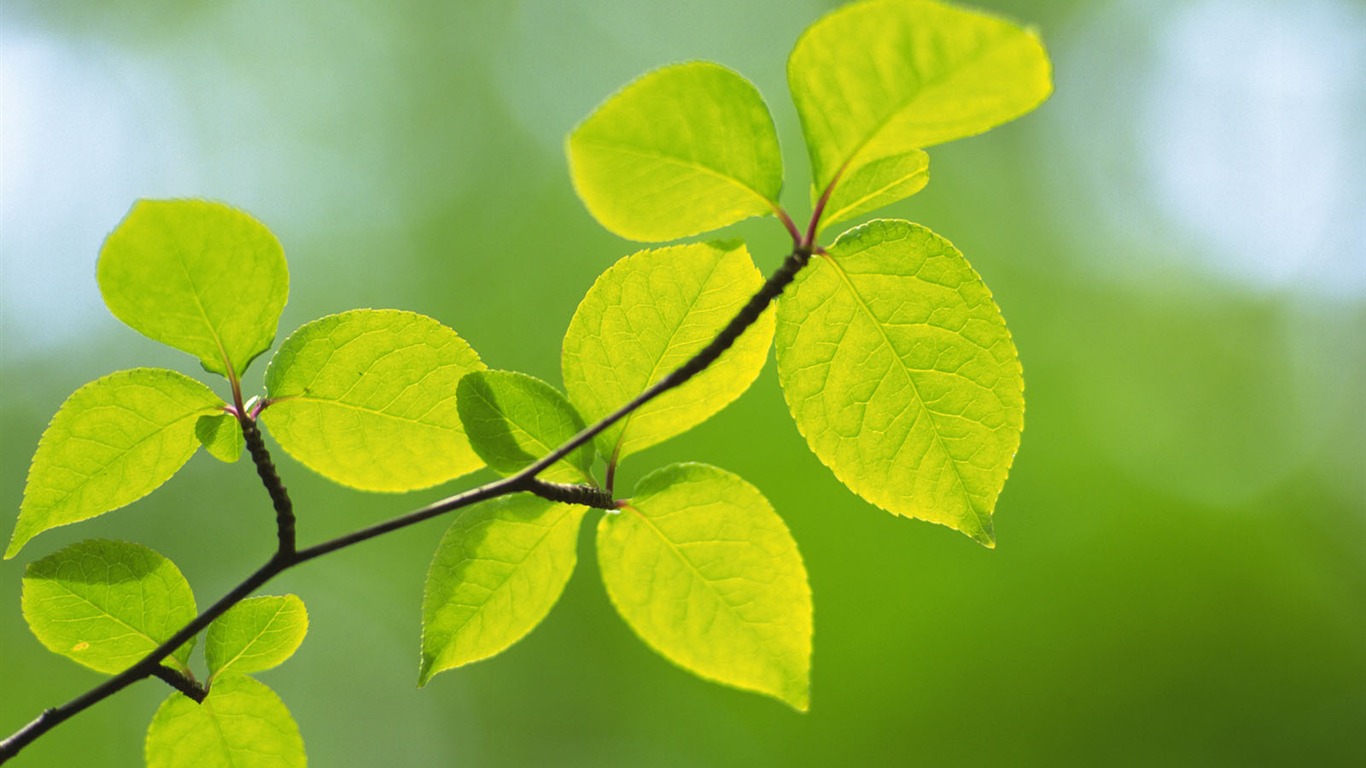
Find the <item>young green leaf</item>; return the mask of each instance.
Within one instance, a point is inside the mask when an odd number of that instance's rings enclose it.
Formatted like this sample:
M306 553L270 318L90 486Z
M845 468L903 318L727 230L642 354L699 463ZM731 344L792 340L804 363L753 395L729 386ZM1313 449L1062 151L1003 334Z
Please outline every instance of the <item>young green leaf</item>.
M1051 91L1049 59L1037 35L1004 19L944 4L920 0L870 0L845 6L815 23L799 39L788 62L788 78L813 164L813 200L839 178L849 182L851 190L837 192L835 210L865 212L919 190L916 149L982 132L1024 114L1042 102ZM867 196L865 204L850 205L848 201Z
M250 362L273 343L280 315L288 296L288 273L281 245L264 225L246 213L222 204L199 200L139 200L106 241L98 259L97 278L105 302L115 316L147 337L196 356L205 370L232 378L240 377Z
M586 508L550 502L530 494L518 494L475 505L461 514L447 531L437 549L427 577L423 606L422 662L418 684L425 685L436 673L497 655L523 637L544 619L560 596L576 564L577 533Z
M514 474L568 440L585 427L583 419L565 397L551 385L528 375L509 371L486 370L470 373L460 380L458 388L458 412L475 453L492 469L504 475ZM591 441L544 471L540 477L552 481L576 483L593 483L592 466L595 455Z
M228 412L201 416L195 422L195 436L210 455L227 463L233 463L239 459L244 446L244 438L236 416Z
M207 386L181 374L165 369L135 369L113 373L82 386L63 403L41 438L29 470L19 517L4 559L13 558L31 538L46 530L98 516L138 500L167 481L187 462L200 444L194 432L198 418L219 412L224 404Z
M741 242L717 243L696 243L639 252L623 259L600 276L578 307L564 338L562 364L565 385L570 399L589 422L607 415L701 350L760 287L764 281ZM765 313L716 363L680 387L658 397L601 434L599 447L614 461L697 426L741 395L754 381L766 360L773 333L773 313Z
M806 572L795 542L784 523L757 489L733 474L702 464L673 464L642 478L629 505L618 514L603 516L596 535L600 565L609 596L625 620L646 643L681 667L703 678L776 697L802 712L808 708L812 623L812 602Z
M712 62L691 62L662 68L644 75L612 96L570 134L567 145L571 176L579 196L596 219L615 234L634 240L658 242L707 232L749 217L773 213L782 184L781 156L773 120L757 89L741 75Z
M474 351L455 331L426 316L395 310L355 310L318 319L301 327L282 344L266 372L269 403L261 418L282 447L300 462L334 482L364 490L399 492L429 487L468 473L482 465L467 440L456 409L457 382L467 373L485 368Z
M267 686L247 676L231 676L215 681L203 703L197 703L180 693L173 693L157 710L148 729L145 745L145 757L148 768L303 768L306 764L304 746L297 724L279 697Z
M929 179L929 157L924 151L910 150L903 153L864 162L848 170L830 193L817 229L822 231L833 224L853 218L911 196L925 187Z
M294 594L282 596L261 596L244 600L213 621L206 630L204 647L211 683L223 677L227 673L242 674L260 671L275 667L292 656L302 642L308 628L308 617L303 601Z
M99 672L116 675L142 659L197 615L193 592L182 574L171 561L142 545L104 540L87 540L69 546L28 566L23 577L22 612L31 631L46 648ZM163 662L167 666L185 671L193 640L189 641Z
M960 253L947 241L923 227L903 221L877 220L846 233L807 269L779 301L777 349L780 382L792 414L815 454L854 492L890 512L951 526L987 546L993 546L992 513L1020 440L1024 409L1022 371L1011 338L991 294Z

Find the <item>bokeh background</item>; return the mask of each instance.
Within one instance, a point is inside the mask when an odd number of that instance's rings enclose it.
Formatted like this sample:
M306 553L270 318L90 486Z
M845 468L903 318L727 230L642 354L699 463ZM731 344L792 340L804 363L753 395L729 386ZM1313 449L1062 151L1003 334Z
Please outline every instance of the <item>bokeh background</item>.
M1341 0L978 2L1040 27L1056 65L1056 95L1036 113L987 135L933 149L930 187L889 212L927 224L959 245L994 290L1026 367L1028 413L1023 445L997 511L998 550L988 551L943 528L891 517L848 494L809 452L786 413L771 366L742 400L691 434L648 451L623 467L624 484L671 460L703 460L739 473L763 489L796 534L809 570L817 607L811 713L693 679L641 645L607 603L586 536L577 573L547 622L506 654L416 686L421 585L445 520L433 521L289 572L268 588L305 597L313 628L297 658L263 677L294 710L315 766L524 765L1363 765L1366 757L1366 92L1366 6ZM293 280L280 335L317 316L356 307L397 307L429 314L459 330L490 364L558 381L558 339L593 277L635 247L600 230L572 195L562 137L606 95L647 68L683 59L713 58L752 77L771 103L788 158L787 207L805 217L807 169L784 79L785 55L801 30L834 4L809 0L446 2L0 0L0 507L16 515L29 459L48 418L75 387L115 369L157 364L199 374L192 360L142 338L106 313L93 278L99 244L137 197L200 196L230 201L263 219L284 242ZM76 540L97 535L142 541L177 561L206 605L264 559L273 543L271 510L248 465L225 466L202 455L152 497L97 520L45 534L0 569L0 731L7 732L95 683L98 676L42 649L24 627L18 599L23 564ZM139 765L144 729L166 689L144 682L71 721L26 750L16 766ZM308 542L371 523L462 488L477 477L406 497L362 495L326 484L277 451ZM769 219L736 226L768 272L786 251L782 229Z

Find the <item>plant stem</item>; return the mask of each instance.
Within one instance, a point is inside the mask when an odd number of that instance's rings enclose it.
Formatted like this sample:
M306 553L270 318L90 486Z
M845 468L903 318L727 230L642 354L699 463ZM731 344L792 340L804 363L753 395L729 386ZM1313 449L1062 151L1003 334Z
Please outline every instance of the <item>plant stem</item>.
M261 480L271 499L276 514L278 546L277 553L293 555L296 548L296 521L293 511L292 502L267 449L261 432L253 414L239 413L238 418L243 434L245 443Z
M49 709L0 743L0 765L17 755L24 747L69 718L143 678L154 676L164 678L161 662L233 606L249 596L285 570L330 553L479 502L519 492L530 492L552 500L612 509L621 507L607 491L588 486L568 485L539 480L541 472L656 397L679 386L713 364L751 326L811 260L812 248L809 242L799 244L738 313L701 351L623 406L582 431L544 457L515 474L469 490L376 525L302 549L296 549L294 517L288 494L274 467L255 420L243 412L240 394L234 391L239 421L258 473L276 509L279 546L274 556L239 584L137 663L61 706ZM190 696L197 685L182 677L166 681Z

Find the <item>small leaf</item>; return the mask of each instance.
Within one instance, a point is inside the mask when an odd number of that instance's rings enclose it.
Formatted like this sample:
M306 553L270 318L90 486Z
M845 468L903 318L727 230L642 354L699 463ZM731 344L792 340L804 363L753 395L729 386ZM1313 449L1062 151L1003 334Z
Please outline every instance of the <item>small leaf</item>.
M148 768L303 768L306 764L304 746L297 724L279 697L267 686L247 676L232 676L215 681L203 703L197 703L180 693L173 693L157 710L148 729L145 745L145 757Z
M28 474L20 514L4 559L13 558L31 538L46 530L98 516L140 499L170 479L189 459L200 444L194 432L199 417L220 411L224 404L206 385L171 370L142 368L113 373L82 386L65 401L42 436Z
M522 373L489 370L470 373L460 380L458 391L458 411L474 451L491 469L504 475L514 474L567 441L585 427L584 421L563 394L545 382ZM547 480L576 483L582 482L593 483L592 464L595 456L591 441L548 468L540 476Z
M598 278L578 308L564 337L562 366L567 393L587 421L595 421L616 410L705 347L764 283L743 244L734 241L722 243L696 243L639 252L618 262ZM600 449L614 461L695 427L740 396L756 379L767 357L773 331L773 313L764 313L715 364L680 387L663 394L601 434Z
M262 419L281 446L297 460L332 481L363 490L399 492L429 487L462 475L482 466L467 439L457 411L456 394L458 382L467 373L485 368L475 353L457 333L427 316L394 310L355 310L318 319L301 327L282 344L267 370L266 381L270 404L262 413Z
M205 370L231 378L240 377L250 362L272 344L288 293L288 273L281 245L266 227L246 213L222 204L199 200L139 200L105 242L97 266L97 279L105 302L115 316L145 336L196 356Z
M167 640L198 614L190 586L172 561L141 545L105 540L87 540L69 546L27 566L23 580L22 611L29 628L46 648L101 673L117 674L132 666ZM185 671L192 644L192 639L162 663Z
M210 455L227 463L234 463L240 458L244 445L244 439L236 416L228 413L202 415L195 422L195 436Z
M839 177L861 190L844 193L857 198L878 187L887 188L861 208L866 211L916 192L921 186L899 166L916 165L915 150L950 140L978 134L1030 111L1051 93L1050 64L1038 34L997 17L944 4L914 0L874 0L847 5L816 22L799 39L788 62L788 78L813 165L813 200Z
M665 67L644 75L612 96L570 134L567 145L571 175L577 192L593 216L608 230L635 241L665 241L709 231L750 217L773 213L782 184L782 161L773 120L756 87L740 75L712 62L692 62Z
M947 525L993 547L992 514L1020 440L1024 409L1022 371L1010 336L991 294L960 253L947 241L922 226L895 220L877 220L844 234L803 272L779 301L777 349L780 382L793 417L815 454L855 493L893 513Z
M597 545L603 578L613 603L632 629L649 645L670 660L700 677L775 697L804 712L808 707L812 624L812 602L806 572L795 542L784 523L757 489L733 474L703 464L674 464L642 478L627 509L603 517L598 528Z
M929 182L928 155L919 149L867 162L847 171L833 190L819 223L819 229L823 230L833 224L853 218L893 203L917 193Z
M308 617L303 601L294 594L282 596L260 596L241 601L210 624L205 635L205 655L212 682L220 679L228 672L243 674L265 670L277 666L292 656L302 642L308 628Z
M458 517L441 540L428 573L423 604L422 664L418 683L423 686L437 673L496 655L522 638L544 619L558 599L575 566L578 530L586 507L553 503L530 494L518 494L475 505Z

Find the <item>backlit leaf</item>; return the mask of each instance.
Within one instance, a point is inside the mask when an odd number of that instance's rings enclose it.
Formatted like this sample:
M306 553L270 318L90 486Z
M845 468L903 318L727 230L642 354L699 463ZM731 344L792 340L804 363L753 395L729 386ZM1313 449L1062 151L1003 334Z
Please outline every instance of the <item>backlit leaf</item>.
M244 446L244 438L236 416L228 413L220 413L201 416L195 422L195 436L209 454L222 461L232 463L239 459Z
M709 231L753 216L773 213L782 184L781 156L772 117L755 86L738 74L712 62L691 62L658 69L639 78L612 96L570 134L567 145L572 179L582 201L602 225L620 236L641 241L665 241Z
M600 565L609 596L625 620L645 642L674 663L706 679L773 696L802 711L808 709L812 622L812 601L804 565L790 532L759 491L738 477L715 467L700 464L673 464L642 478L627 508L600 520L597 542Z
M863 191L839 193L859 197L900 177L906 180L877 195L877 205L884 205L919 190L903 166L915 165L914 150L979 133L1024 114L1042 102L1051 91L1050 64L1037 34L995 16L926 0L871 0L844 6L815 23L798 41L788 62L788 80L802 125L813 167L813 199L839 176Z
M205 385L179 373L162 369L134 369L111 374L82 386L63 403L42 436L29 471L19 517L4 558L13 558L32 537L49 529L98 516L139 499L169 480L186 462L200 445L195 433L198 418L220 412L224 403Z
M586 420L594 422L623 405L706 346L764 282L742 243L727 242L690 244L639 252L623 259L600 276L579 306L564 337L562 365L566 391ZM738 397L753 383L765 362L773 333L773 313L765 313L717 362L682 386L658 397L604 432L599 438L601 451L616 460L690 429L716 413Z
M22 611L29 628L45 647L96 671L111 674L123 672L167 640L197 615L193 594L183 575L170 560L139 544L103 540L87 540L69 546L27 566L23 580ZM189 641L162 663L185 671L193 640Z
M205 656L211 678L214 682L229 672L240 674L262 671L276 666L292 656L302 642L308 628L308 617L303 601L294 594L280 596L260 596L241 601L211 623L205 633Z
M288 275L282 248L269 229L248 214L220 203L197 200L139 200L105 242L98 261L97 278L105 302L115 316L147 337L196 356L207 371L238 378L250 362L272 344L288 293Z
M584 421L563 394L545 382L522 373L489 370L473 372L461 379L458 390L458 410L473 449L490 468L504 475L514 474L568 440L584 428ZM542 478L553 481L575 483L592 483L593 443L589 442L541 473Z
M282 344L267 370L266 383L270 403L260 416L280 445L297 460L335 482L365 490L399 492L429 487L467 473L482 465L467 439L457 411L457 382L467 373L485 368L475 353L455 331L426 316L395 310L355 310L318 319L301 327Z
M796 423L817 456L853 491L888 511L950 526L992 547L992 513L1020 440L1024 411L1022 373L1011 337L991 294L960 253L947 241L921 226L897 220L879 220L849 231L803 272L779 301L777 349L780 382Z
M423 629L420 685L425 685L434 674L496 655L522 638L544 619L558 599L575 566L578 530L586 508L551 502L530 494L518 494L475 505L459 516L441 540L428 573L423 604Z
M929 181L928 155L919 149L864 163L848 170L833 190L820 221L819 229L823 230L833 224L853 218L903 199L921 190Z
M157 710L149 727L145 743L145 757L148 768L303 768L306 764L304 746L297 724L279 697L267 686L247 676L231 676L215 681L204 701L197 703L180 693L173 693Z

